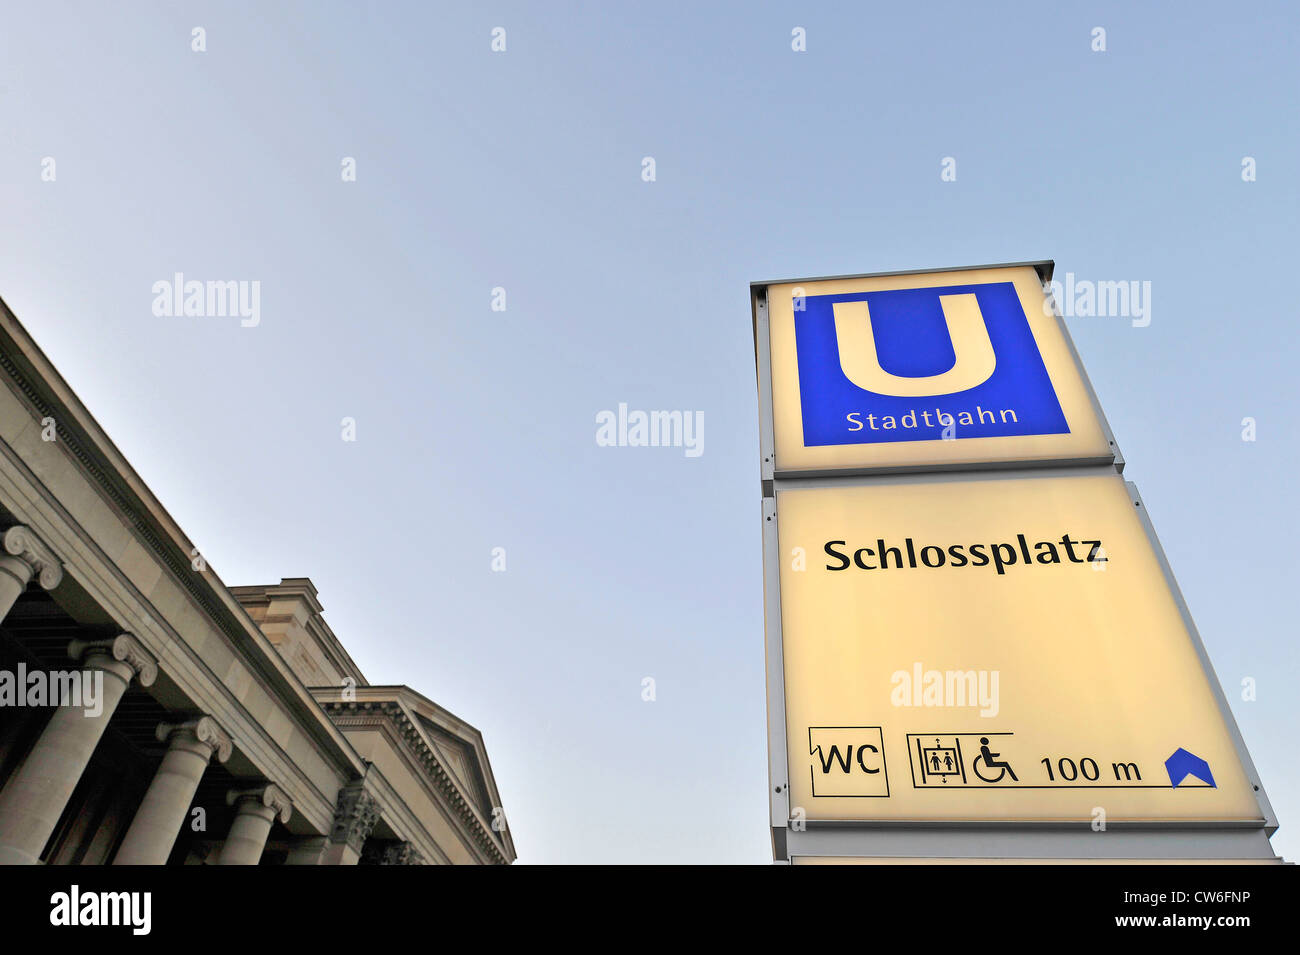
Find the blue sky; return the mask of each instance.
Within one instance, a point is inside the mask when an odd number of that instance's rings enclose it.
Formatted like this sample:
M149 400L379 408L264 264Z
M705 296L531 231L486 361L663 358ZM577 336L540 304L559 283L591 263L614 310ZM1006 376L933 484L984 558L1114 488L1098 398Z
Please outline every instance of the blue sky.
M1282 823L1274 848L1297 855L1296 681L1300 672L1294 629L1297 349L1292 310L1297 221L1297 12L1286 4L1007 4L996 12L966 4L595 4L44 4L10 10L0 39L0 293L228 585L311 576L334 628L372 682L411 684L483 730L522 861L768 861L756 397L747 285L751 280L1051 258L1081 278L1152 282L1151 322L1073 317L1069 328L1161 538ZM153 315L151 286L174 275L261 282L261 322ZM704 450L597 447L595 414L619 406L704 411ZM957 181L940 181L942 158L957 159ZM491 571L491 548L506 548L507 571ZM341 182L342 158L356 158L357 181ZM356 419L357 441L340 440L341 418ZM1240 440L1245 416L1257 419L1257 441ZM1257 680L1257 700L1240 700L1242 678ZM1106 52L1091 50L1093 27L1106 28ZM807 52L791 50L793 28L806 29ZM506 28L506 52L489 49L496 26ZM191 50L192 28L205 28L207 51ZM656 679L656 702L641 700L643 677ZM1257 182L1241 180L1246 156L1257 160ZM56 160L56 181L41 181L43 158ZM494 287L506 289L506 311L491 310ZM656 181L640 178L645 156L655 157Z

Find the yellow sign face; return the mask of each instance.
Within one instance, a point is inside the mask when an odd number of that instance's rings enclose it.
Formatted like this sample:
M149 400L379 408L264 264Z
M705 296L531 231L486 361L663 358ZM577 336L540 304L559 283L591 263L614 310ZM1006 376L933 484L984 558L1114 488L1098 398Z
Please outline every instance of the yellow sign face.
M1140 821L1263 823L1263 818L1189 631L1129 491L1119 475L1045 475L897 483L887 478L867 485L777 490L776 503L791 814L802 808L807 820L888 821L1023 821L1103 824Z
M768 286L775 467L777 474L984 464L1008 461L1109 462L1115 456L1072 351L1034 269L1030 265L998 268L780 284Z

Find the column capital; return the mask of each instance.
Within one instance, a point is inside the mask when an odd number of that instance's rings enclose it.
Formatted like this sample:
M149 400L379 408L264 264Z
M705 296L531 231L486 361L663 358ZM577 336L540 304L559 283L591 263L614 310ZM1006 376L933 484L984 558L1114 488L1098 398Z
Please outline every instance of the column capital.
M260 808L271 810L271 817L279 816L281 823L287 823L292 813L292 801L274 782L246 790L231 790L227 792L226 800L227 806L238 805L238 812L250 811Z
M157 661L133 634L124 632L113 638L105 640L90 640L74 639L69 643L67 651L71 658L88 666L92 665L92 658L97 655L106 655L131 667L142 686L147 687L153 684L158 674Z
M389 846L384 850L381 865L425 865L425 860L421 853L409 842L401 842L394 845Z
M358 783L353 783L340 790L330 840L335 843L345 843L356 852L360 853L362 846L371 833L380 816L380 811L377 800Z
M63 576L63 564L50 548L27 525L14 525L5 530L1 538L5 553L21 560L29 566L44 590L51 590L58 586Z
M215 753L218 763L224 763L230 756L233 751L233 740L216 722L211 716L205 715L179 724L159 723L154 734L159 741L166 741L171 749L188 749L201 755L206 759Z

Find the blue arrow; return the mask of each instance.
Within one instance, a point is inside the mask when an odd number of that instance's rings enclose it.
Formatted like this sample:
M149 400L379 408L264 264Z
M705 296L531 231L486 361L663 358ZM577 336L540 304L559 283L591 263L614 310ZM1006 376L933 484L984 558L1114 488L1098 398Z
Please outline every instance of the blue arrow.
M1207 762L1184 749L1180 747L1164 762L1173 787L1177 787L1187 776L1191 775L1213 787L1217 788L1209 766Z

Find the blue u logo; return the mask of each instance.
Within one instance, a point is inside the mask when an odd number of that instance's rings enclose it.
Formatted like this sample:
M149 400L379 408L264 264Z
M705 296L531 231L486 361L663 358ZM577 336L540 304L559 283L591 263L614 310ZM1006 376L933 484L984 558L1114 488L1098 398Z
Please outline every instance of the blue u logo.
M955 438L1068 433L1069 428L1013 283L996 283L809 296L794 317L802 421L805 446L941 439L946 423L952 424Z

